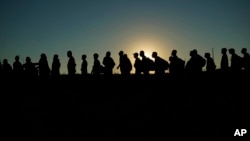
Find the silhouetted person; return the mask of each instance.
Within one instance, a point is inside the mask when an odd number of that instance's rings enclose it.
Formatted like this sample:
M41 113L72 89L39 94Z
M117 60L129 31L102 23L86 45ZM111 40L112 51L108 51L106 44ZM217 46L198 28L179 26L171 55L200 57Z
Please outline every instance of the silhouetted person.
M213 59L210 55L210 53L205 53L204 57L207 59L206 62L206 72L212 73L215 72L216 67L215 63Z
M119 51L118 55L119 53L119 66L118 64L117 69L120 69L121 74L124 74L124 60L123 62L124 58L124 52L123 51Z
M112 57L111 56L111 52L107 51L109 52L106 52L106 56L103 58L103 62L102 62L104 66L104 74L109 76L113 74L113 69L115 65L115 63Z
M37 67L36 69L34 62L33 64L30 57L26 57L26 61L23 66L24 68L24 73L26 77L35 77L39 74L38 73Z
M132 64L130 60L127 56L127 54L122 55L124 56L123 62L124 60L123 65L124 63L124 73L122 73L126 76L129 76L132 69Z
M242 62L243 60L242 64L244 69L244 71L250 72L250 57L249 53L248 53L246 48L242 48L241 52L243 55L243 59Z
M154 63L155 71L155 75L164 75L165 73L165 69L166 71L169 67L169 63L165 60L162 58L158 56L157 52L153 52L152 55L152 56L155 60Z
M186 65L186 68L188 72L189 73L193 75L198 75L202 73L202 69L205 65L206 64L206 60L201 56L198 53L196 49L195 49L191 51L190 50L190 54L191 58L188 61Z
M42 53L40 56L40 59L38 64L39 66L38 67L39 71L39 75L42 77L46 77L50 76L51 69L50 71L49 64L48 63L46 54Z
M23 75L23 70L24 72L23 66L19 60L20 59L19 56L15 56L15 62L13 64L13 74L17 77L19 77Z
M220 64L220 68L222 72L227 72L229 68L229 63L227 53L227 49L226 48L222 48L221 50L222 56Z
M87 70L88 64L87 59L86 61L87 55L83 54L82 57L81 71L81 74L84 76L86 76L88 72Z
M139 57L139 54L137 53L132 54L134 55L135 60L134 64L135 72L136 75L141 75L142 69L142 61Z
M51 75L53 76L57 76L55 77L60 76L60 70L61 64L59 58L59 57L56 53L53 57L52 66Z
M144 75L148 75L150 70L154 70L154 63L150 58L146 57L144 52L142 49L139 54L141 56L142 64L142 71Z
M71 75L75 75L76 71L76 65L75 60L72 54L72 51L68 51L67 54L67 55L69 59L67 64L68 74L68 75L73 76Z
M188 73L192 73L193 72L194 64L195 66L193 59L194 61L194 56L193 58L194 54L192 49L189 53L190 57L190 59L188 60L186 65L185 68Z
M240 72L242 68L242 58L235 53L235 49L231 48L230 50L229 48L229 52L231 55L231 66L230 67L232 72Z
M2 72L4 77L10 77L12 74L12 66L9 64L7 59L4 59L3 61Z
M100 75L102 71L102 67L98 58L100 56L96 53L95 52L93 56L94 58L94 62L91 73L92 74L96 76L99 76Z
M169 64L169 73L175 75L180 75L178 74L183 73L185 65L185 61L178 57L177 54L177 50L172 50L171 55L169 58L170 63Z

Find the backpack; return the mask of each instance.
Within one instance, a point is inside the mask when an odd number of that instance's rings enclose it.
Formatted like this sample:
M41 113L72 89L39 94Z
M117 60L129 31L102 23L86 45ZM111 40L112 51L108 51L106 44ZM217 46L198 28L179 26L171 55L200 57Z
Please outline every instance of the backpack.
M201 67L204 67L206 64L206 59L202 58L204 57L199 56L200 62Z
M154 61L152 59L148 58L146 58L146 63L145 63L149 70L151 71L155 70Z
M184 69L185 67L185 61L179 58L178 59L178 64L180 65L178 65L180 69Z
M169 65L168 61L165 60L161 58L160 61L161 59L161 66L162 66L164 70L168 70L170 65Z

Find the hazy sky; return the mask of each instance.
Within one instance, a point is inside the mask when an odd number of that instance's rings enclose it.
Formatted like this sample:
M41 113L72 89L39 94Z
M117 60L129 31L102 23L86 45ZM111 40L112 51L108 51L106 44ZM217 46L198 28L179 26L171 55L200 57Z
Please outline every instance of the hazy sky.
M134 60L132 53L144 50L147 56L151 57L152 51L157 51L162 58L168 60L172 49L176 49L179 56L187 61L189 58L189 51L193 49L197 49L199 54L203 56L206 51L212 53L212 47L214 51L214 58L218 68L221 56L220 51L222 47L231 48L235 48L238 55L242 55L240 52L241 48L245 47L250 51L250 0L0 0L0 60L7 58L12 65L15 55L20 55L22 63L24 63L25 57L30 56L33 62L38 62L41 53L46 53L51 68L52 58L54 54L58 54L61 62L61 73L67 73L66 67L68 59L66 54L68 50L72 51L77 63L77 73L80 73L81 59L81 54L86 54L89 65L88 70L90 73L93 63L93 53L99 53L101 63L107 51L111 51L111 55L118 66L118 53L121 49L127 54L133 64ZM115 68L114 73L120 73Z

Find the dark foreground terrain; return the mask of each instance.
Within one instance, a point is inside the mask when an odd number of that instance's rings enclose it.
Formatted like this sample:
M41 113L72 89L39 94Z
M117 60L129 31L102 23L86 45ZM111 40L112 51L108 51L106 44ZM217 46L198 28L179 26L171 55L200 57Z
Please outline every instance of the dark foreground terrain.
M72 141L79 140L96 140L100 141L105 140L111 141L130 140L136 140L140 141L149 140L155 141L166 140L173 140L180 138L186 139L215 140L221 140L221 137L226 138L237 138L233 136L236 129L248 129L247 125L249 109L248 107L249 99L249 77L243 74L232 75L230 74L226 75L216 74L212 76L203 74L196 77L187 76L177 77L172 77L168 75L161 77L150 76L148 77L138 77L132 76L128 77L114 76L107 78L103 76L96 78L92 76L83 77L79 76L72 77L66 76L61 76L58 78L37 78L31 79L25 78L16 78L2 79L1 98L4 128L3 135L6 135L8 140L32 140L36 141L57 140L68 140Z

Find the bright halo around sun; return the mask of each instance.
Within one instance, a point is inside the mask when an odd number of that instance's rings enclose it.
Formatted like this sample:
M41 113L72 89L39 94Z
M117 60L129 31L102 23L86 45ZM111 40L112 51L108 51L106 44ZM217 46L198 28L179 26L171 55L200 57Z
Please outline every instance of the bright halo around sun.
M156 51L156 46L152 44L148 43L140 43L142 44L138 44L137 49L138 47L138 52L143 50L145 54L145 56L152 58L152 52Z
M132 45L131 44L131 48L132 54L136 52L138 53L143 50L145 54L145 56L148 56L146 57L152 58L152 52L157 52L158 54L160 53L161 55L161 51L164 49L162 49L162 45L158 43L150 41L144 40L146 41L143 41L137 42Z
M166 41L153 38L138 38L128 43L125 48L125 53L127 53L131 61L134 62L134 58L133 54L136 53L140 54L140 51L144 51L146 57L150 58L150 59L154 60L154 58L152 58L152 54L153 52L157 52L158 56L166 60L168 60L169 56L169 45ZM133 68L132 73L134 73L134 69ZM152 73L151 71L150 73Z

